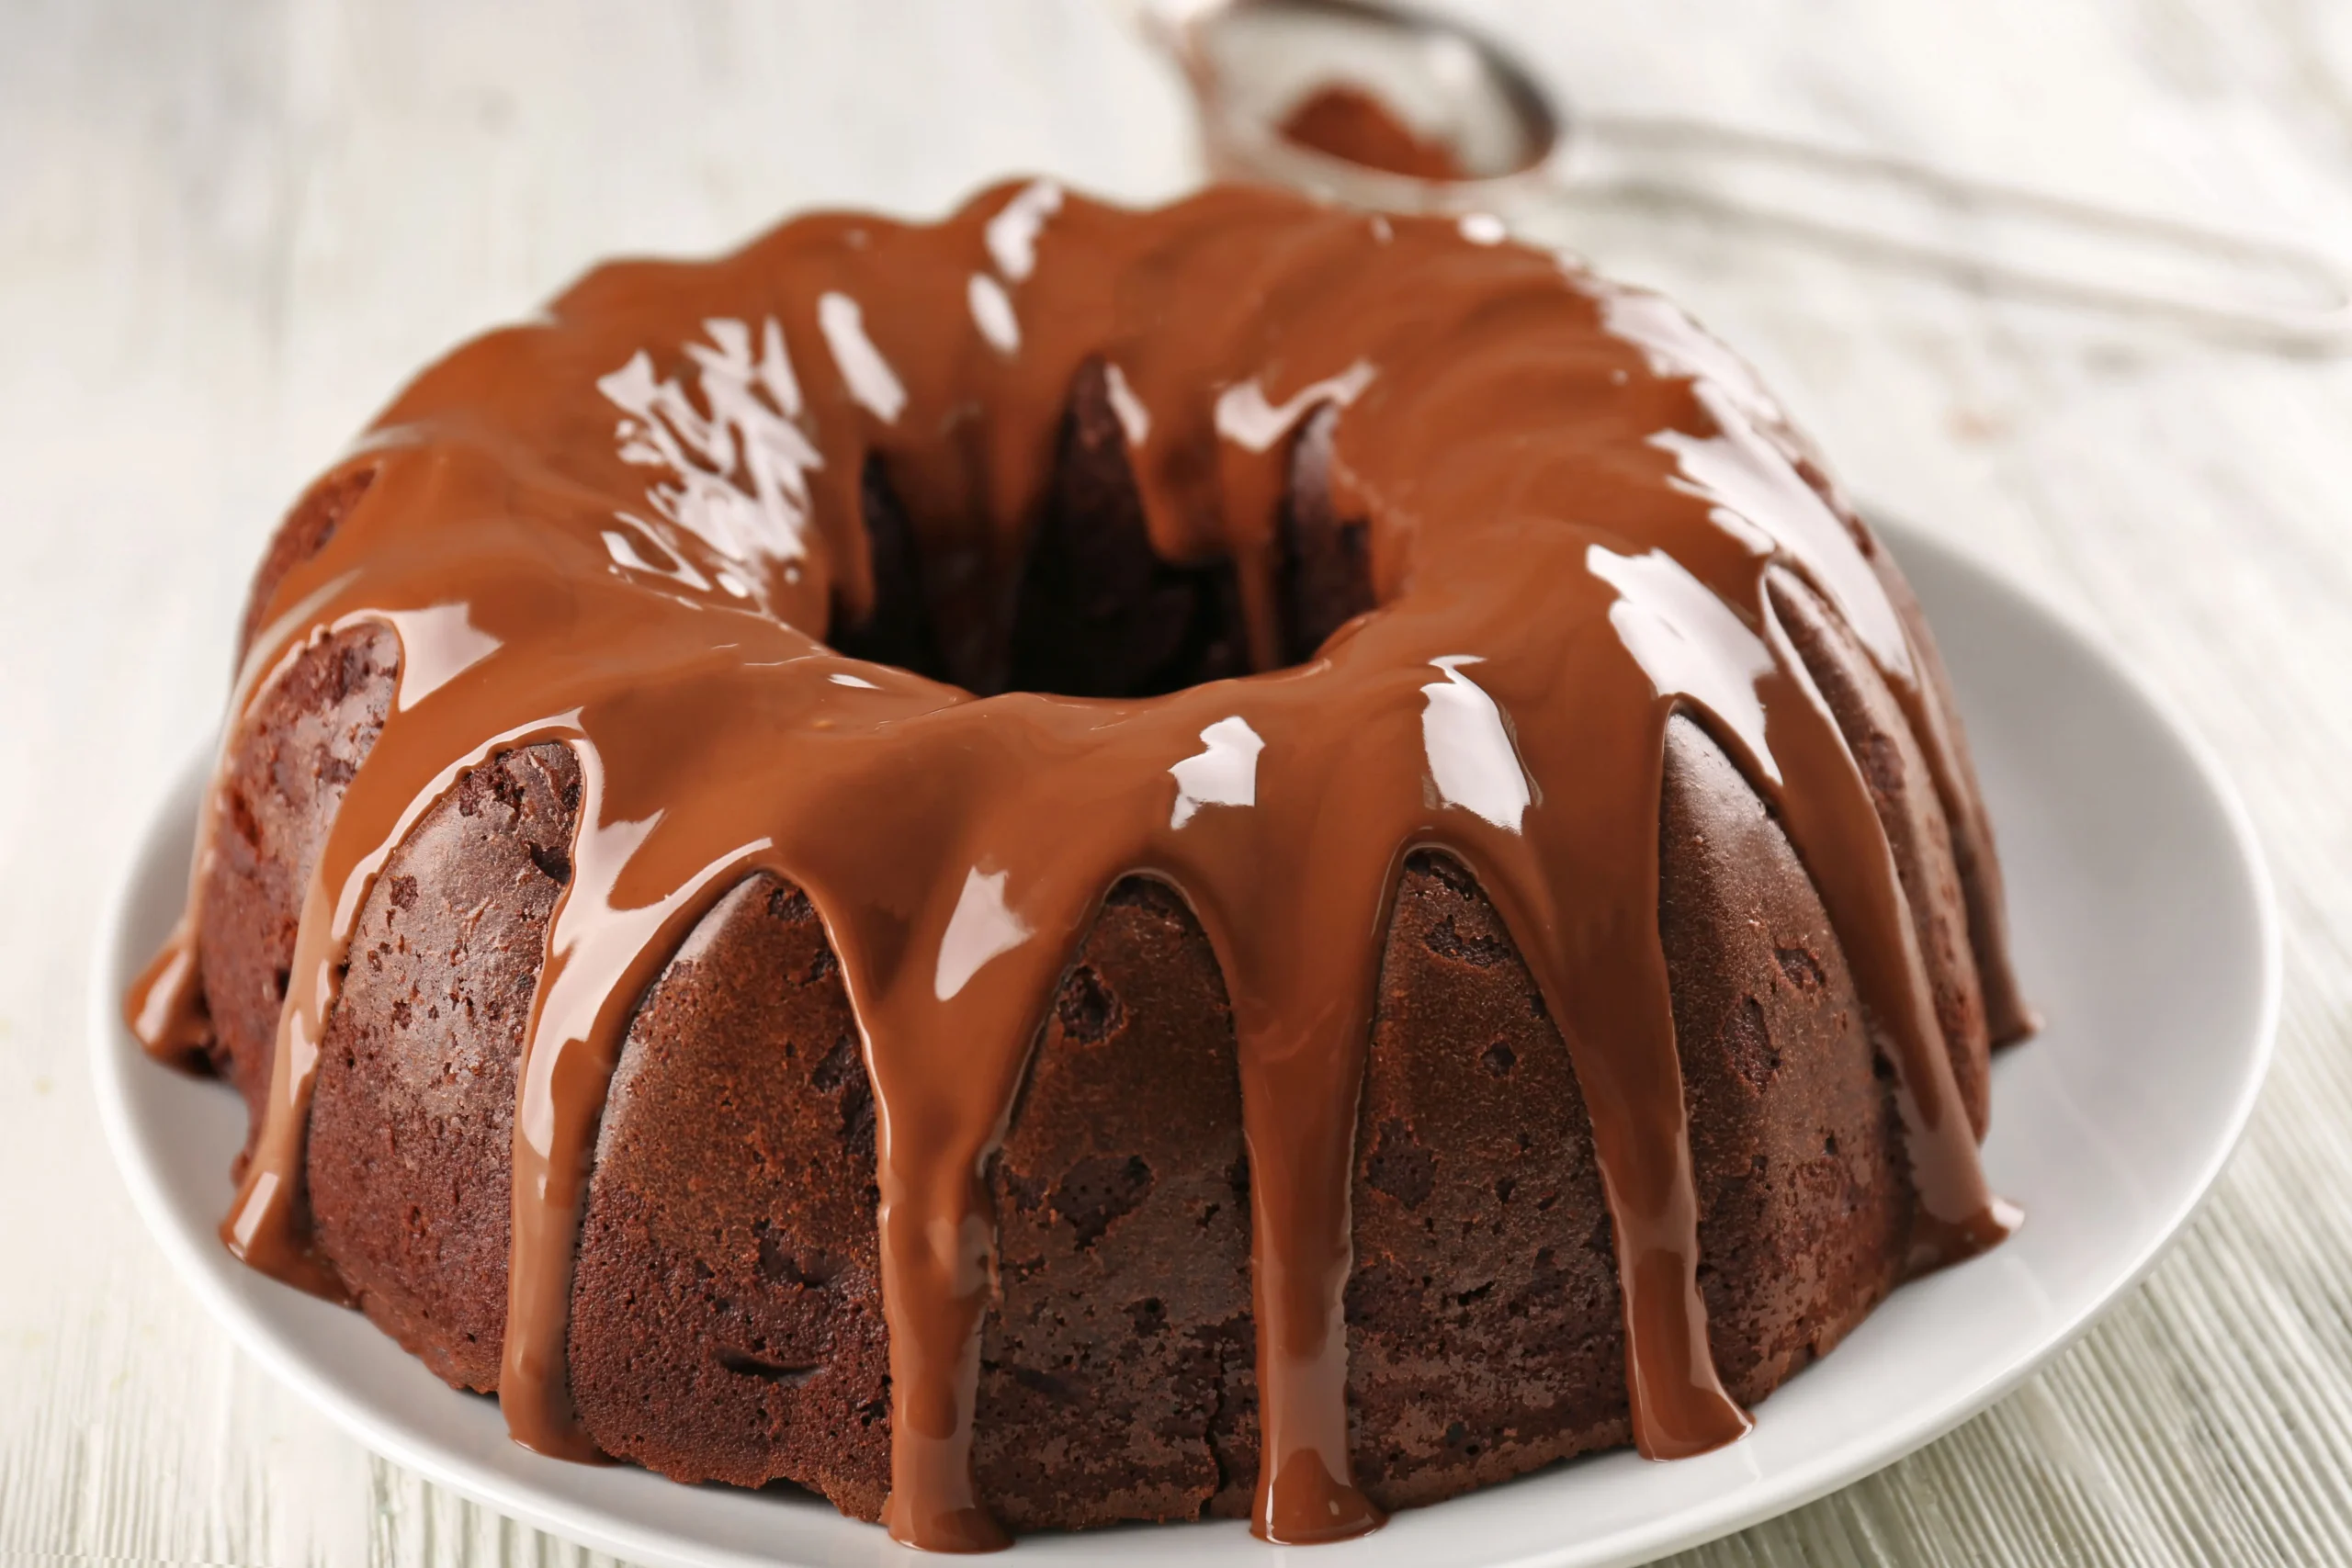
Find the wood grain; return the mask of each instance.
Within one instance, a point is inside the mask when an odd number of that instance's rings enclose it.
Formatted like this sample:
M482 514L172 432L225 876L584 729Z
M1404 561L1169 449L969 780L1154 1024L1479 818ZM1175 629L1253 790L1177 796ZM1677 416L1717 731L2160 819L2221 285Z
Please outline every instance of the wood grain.
M154 791L215 721L244 573L284 502L411 370L459 336L526 309L602 254L715 249L798 207L832 201L933 213L992 175L1035 168L1136 201L1172 195L1195 174L1182 98L1106 7L1081 4L334 4L314 0L168 6L60 0L0 10L0 1562L549 1565L584 1557L372 1460L230 1349L148 1245L107 1165L82 1066L81 998L102 886ZM2042 1377L1953 1436L1847 1492L1687 1557L1690 1564L2301 1563L2352 1560L2352 364L2280 357L1959 290L1653 211L1600 209L1579 220L1576 241L1607 268L1668 288L1756 360L1860 491L2037 581L2103 628L2185 705L2233 765L2278 870L2288 921L2288 1005L2278 1065L2245 1149L2186 1239L2127 1303ZM2352 247L2352 9L2330 0L1590 0L1575 6L1494 3L1475 11L1592 107L1695 113Z

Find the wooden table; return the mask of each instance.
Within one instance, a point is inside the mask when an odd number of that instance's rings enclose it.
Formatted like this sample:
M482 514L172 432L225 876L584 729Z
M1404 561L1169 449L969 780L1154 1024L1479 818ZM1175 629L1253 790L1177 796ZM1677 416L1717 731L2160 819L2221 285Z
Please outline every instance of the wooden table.
M11 1562L540 1563L579 1556L377 1461L242 1360L164 1269L110 1171L83 1066L82 994L103 883L147 801L216 722L244 576L279 508L406 374L459 336L526 310L595 257L620 250L709 251L812 202L933 213L992 175L1035 168L1129 199L1171 195L1195 177L1185 107L1173 82L1098 5L1021 5L135 4L95 1L0 10L0 1557ZM1599 213L1578 239L1605 267L1668 288L1757 362L1860 493L1959 539L2081 612L2172 691L2229 759L2275 859L2287 915L2288 1006L2279 1063L2248 1141L2211 1203L2147 1284L2044 1375L1956 1434L1865 1483L1691 1557L1705 1563L2303 1562L2352 1560L2352 362L2271 355L1952 288L1652 212ZM1584 104L1705 115L2216 220L2267 226L2352 252L2352 9L2330 0L1600 0L1557 5L1479 7Z

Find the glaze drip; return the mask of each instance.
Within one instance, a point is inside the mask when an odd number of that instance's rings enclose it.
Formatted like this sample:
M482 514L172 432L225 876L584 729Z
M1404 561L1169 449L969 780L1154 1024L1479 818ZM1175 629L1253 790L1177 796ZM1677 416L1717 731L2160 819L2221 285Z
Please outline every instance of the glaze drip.
M526 1029L514 1122L510 1300L499 1397L516 1440L569 1458L596 1457L572 1409L565 1359L573 1258L604 1100L633 1010L693 924L745 875L768 871L807 893L838 953L876 1099L880 1255L891 1374L891 1534L935 1550L983 1550L1005 1539L972 1483L971 1430L995 1232L986 1182L1046 1005L1109 887L1138 873L1178 889L1209 937L1232 1001L1249 1156L1261 1450L1253 1529L1275 1541L1333 1540L1380 1523L1350 1475L1343 1292L1351 1261L1351 1165L1382 940L1405 856L1441 848L1470 865L1503 915L1563 1035L1590 1113L1623 1290L1634 1439L1652 1458L1702 1452L1747 1429L1712 1366L1698 1280L1697 1205L1658 914L1660 776L1668 720L1697 716L1770 803L1815 879L1894 1065L1917 1199L1914 1264L1931 1268L1997 1242L2013 1215L1987 1192L1891 852L1861 772L1776 615L1772 584L1786 573L1833 607L1915 716L1958 825L1981 824L1890 571L1747 372L1668 307L1445 220L1369 217L1238 187L1134 214L1034 185L999 187L935 227L836 214L802 219L709 265L623 263L592 273L536 323L491 333L424 372L324 484L352 497L322 544L269 593L232 699L231 727L300 649L346 626L388 623L401 644L398 698L334 819L303 906L264 1125L223 1237L247 1261L315 1291L340 1289L309 1246L301 1173L309 1093L358 909L387 855L466 772L519 745L562 742L581 764L581 820ZM1075 383L1091 375L1114 409L1154 556L1187 592L1229 592L1249 673L1147 697L998 690L1023 661L986 606L1015 602ZM1334 628L1304 623L1283 521L1295 454L1317 462L1322 512L1294 525L1359 535L1347 568L1374 608ZM184 1052L203 1036L191 916L127 1006L151 1049ZM915 574L975 585L915 631L890 619ZM828 644L923 647L971 690ZM875 485L886 485L910 536L868 536Z

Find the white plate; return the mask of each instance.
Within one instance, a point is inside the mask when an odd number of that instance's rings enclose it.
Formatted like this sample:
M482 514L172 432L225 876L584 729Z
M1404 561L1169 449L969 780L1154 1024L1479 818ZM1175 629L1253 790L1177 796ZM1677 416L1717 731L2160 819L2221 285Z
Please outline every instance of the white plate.
M2278 990L2278 946L2269 885L2251 827L2213 761L2165 705L2085 633L1951 548L1900 528L1889 530L1946 650L2001 840L2023 982L2048 1021L2042 1037L1996 1063L1988 1167L1996 1190L2023 1204L2026 1226L1996 1253L1902 1290L1828 1358L1772 1396L1747 1441L1699 1459L1653 1465L1623 1451L1575 1461L1441 1506L1401 1513L1369 1539L1291 1552L1259 1545L1235 1522L1024 1538L1005 1562L1254 1565L1295 1559L1305 1568L1570 1568L1634 1562L1757 1522L1855 1480L1939 1435L2018 1382L2142 1275L2206 1191L2238 1137L2268 1064ZM508 1442L493 1403L454 1393L363 1320L235 1265L214 1238L245 1116L230 1090L149 1065L118 1021L119 997L171 922L184 887L198 775L192 769L160 804L100 933L90 1021L97 1095L124 1177L165 1253L244 1348L374 1450L509 1516L649 1565L868 1564L914 1558L813 1498L673 1484L640 1470L582 1468L535 1456Z

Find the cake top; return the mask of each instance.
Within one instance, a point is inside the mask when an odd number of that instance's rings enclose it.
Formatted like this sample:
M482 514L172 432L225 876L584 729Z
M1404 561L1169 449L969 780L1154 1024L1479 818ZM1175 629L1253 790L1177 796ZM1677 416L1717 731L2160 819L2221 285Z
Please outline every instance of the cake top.
M1343 1316L1353 1124L1388 904L1407 852L1437 846L1466 863L1498 907L1566 1043L1591 1113L1624 1289L1635 1438L1655 1457L1714 1447L1747 1426L1710 1366L1697 1275L1696 1210L1657 908L1659 784L1668 717L1697 717L1772 805L1813 874L1898 1070L1926 1265L1991 1245L2008 1223L1983 1182L1892 859L1861 773L1772 615L1767 574L1792 571L1829 603L1915 713L1920 670L1870 539L1746 369L1658 298L1610 286L1483 220L1385 218L1229 187L1148 213L1106 207L1043 182L999 186L936 226L834 213L797 220L716 263L605 265L529 322L480 338L423 373L322 482L357 499L259 607L231 720L310 639L361 620L390 623L402 649L397 702L332 824L301 919L266 1127L225 1235L248 1260L322 1289L295 1193L308 1089L351 931L377 868L434 801L497 751L548 739L574 749L584 789L571 876L554 914L519 1072L511 1297L500 1398L518 1440L583 1455L563 1364L572 1252L603 1095L637 1001L711 903L754 870L797 883L823 918L861 1026L876 1102L881 1254L892 1373L893 1533L923 1546L983 1546L1001 1538L971 1488L968 1438L992 1234L982 1172L1005 1126L1044 1009L1109 886L1130 873L1163 879L1190 901L1222 965L1237 1032L1250 1168L1262 1449L1256 1528L1277 1540L1323 1540L1378 1522L1348 1479ZM1248 673L1144 698L1004 690L1003 617L1080 376L1100 377L1161 561L1231 564ZM1281 525L1294 445L1314 421L1333 517L1361 522L1368 608L1306 651L1284 622ZM826 640L886 598L865 499L870 463L888 478L924 564L933 637L966 684L850 656ZM187 922L132 1007L159 1050L201 1028Z

